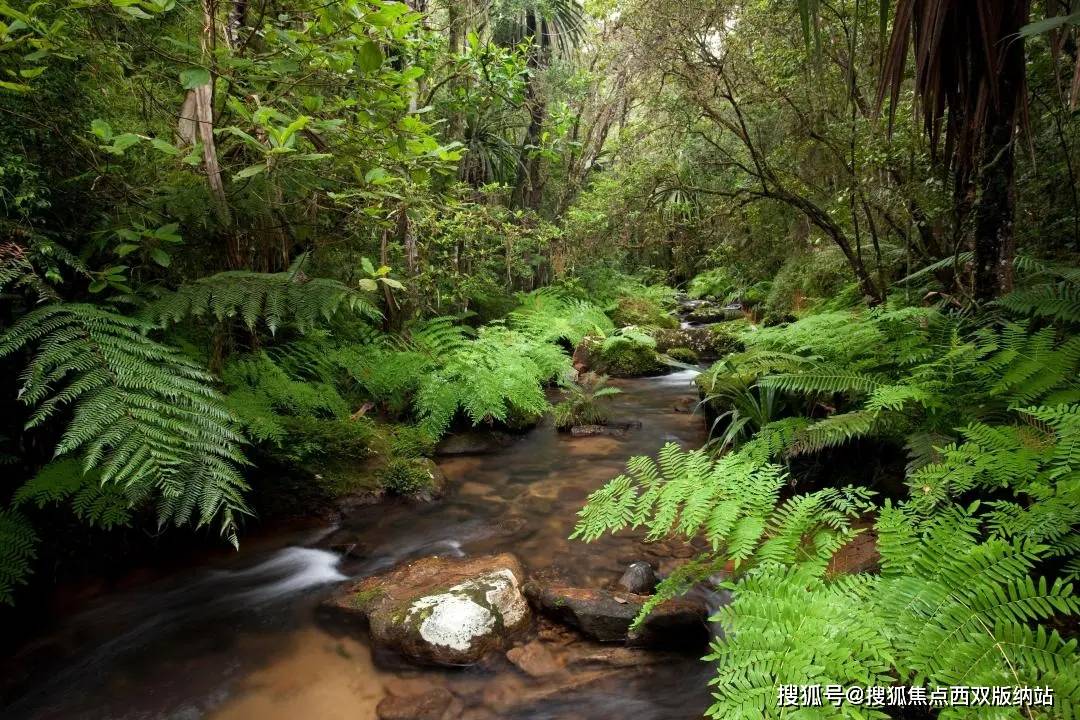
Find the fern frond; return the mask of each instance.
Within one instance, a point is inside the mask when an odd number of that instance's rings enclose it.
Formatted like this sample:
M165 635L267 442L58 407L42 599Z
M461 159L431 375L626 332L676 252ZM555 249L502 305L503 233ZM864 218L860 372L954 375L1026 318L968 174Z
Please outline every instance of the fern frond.
M247 512L241 493L247 488L236 468L245 462L240 449L243 440L232 427L232 418L212 384L213 378L178 351L147 338L147 324L88 304L53 304L26 314L0 340L0 358L27 346L35 346L37 351L21 375L20 400L36 408L27 424L28 430L44 423L68 407L72 416L55 450L56 457L79 455L86 473L98 473L101 484L113 484L135 494L155 494L162 522L184 523L194 518L199 525L218 519L225 534L233 538L235 514Z
M262 320L272 335L287 322L301 331L311 330L317 324L328 320L338 311L347 310L373 321L383 317L368 294L331 279L309 278L301 272L259 273L244 271L228 271L199 279L161 297L146 308L145 315L152 323L163 325L173 324L189 318L212 317L220 321L230 318L239 319L251 330Z
M1018 289L999 299L998 304L1017 315L1044 318L1071 323L1080 323L1080 283L1063 281L1058 283Z
M17 586L25 583L25 579L31 570L31 563L36 556L36 549L38 538L31 524L19 511L7 509L0 509L0 603L12 604L14 600L14 591Z

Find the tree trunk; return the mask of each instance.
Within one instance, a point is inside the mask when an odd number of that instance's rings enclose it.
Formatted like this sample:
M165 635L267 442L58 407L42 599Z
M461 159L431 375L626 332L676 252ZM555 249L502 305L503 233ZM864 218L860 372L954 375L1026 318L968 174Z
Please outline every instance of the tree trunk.
M1012 266L1015 249L1014 225L1015 207L1015 137L1019 102L1026 70L1023 39L1017 36L1025 13L1008 13L999 35L1008 48L1002 52L1002 67L997 79L996 96L990 100L982 136L978 162L978 198L974 213L974 296L977 302L991 301L1012 288Z
M538 32L537 18L535 12L526 12L526 33L533 38L533 43L529 51L526 64L529 71L525 80L525 105L529 113L529 122L519 155L517 177L514 194L518 205L525 208L535 208L539 205L541 185L540 180L540 156L533 150L539 145L546 113L546 105L536 85L536 78L544 63L545 48L542 33Z

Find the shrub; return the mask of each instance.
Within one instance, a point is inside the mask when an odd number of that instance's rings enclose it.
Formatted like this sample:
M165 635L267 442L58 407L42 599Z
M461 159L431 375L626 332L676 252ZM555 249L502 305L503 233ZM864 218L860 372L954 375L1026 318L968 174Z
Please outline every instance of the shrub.
M354 459L366 457L371 454L370 448L375 438L375 430L372 422L364 418L353 420L325 419L308 416L284 416L279 419L286 432L281 456L299 465L326 459Z
M713 347L718 357L723 357L731 353L744 351L745 347L740 335L747 327L747 323L740 321L713 325L709 327Z
M414 494L432 487L432 478L422 460L398 458L390 461L382 473L381 478L381 483L384 489L393 494L402 496Z
M712 298L726 298L735 290L736 285L726 269L719 268L701 272L690 281L687 292L688 296L695 299Z

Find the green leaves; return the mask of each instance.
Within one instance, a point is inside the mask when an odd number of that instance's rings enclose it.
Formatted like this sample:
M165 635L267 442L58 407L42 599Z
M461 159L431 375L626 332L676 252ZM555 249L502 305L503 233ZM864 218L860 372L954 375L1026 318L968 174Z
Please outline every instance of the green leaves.
M1070 14L1058 15L1049 17L1027 24L1021 28L1019 35L1025 38L1059 29L1063 27L1070 26L1080 25L1080 12L1075 12Z
M209 84L211 80L210 72L206 68L198 67L183 70L179 73L179 77L182 87L185 89L191 90L201 86Z
M36 555L36 548L38 544L38 537L33 527L23 514L14 510L0 509L0 604L13 604L15 587L24 584L31 570L31 564Z
M55 304L44 306L24 316L0 338L0 358L27 347L37 350L21 378L20 401L34 409L25 428L32 430L62 415L68 421L54 452L57 457L78 459L84 474L94 473L102 487L120 488L132 503L145 498L157 501L159 523L204 525L217 520L223 534L235 541L235 516L247 512L242 496L246 487L236 468L245 463L240 447L243 439L232 429L232 419L212 386L213 378L177 350L147 338L148 324L89 304ZM96 495L85 495L81 512L92 514L113 501ZM41 499L43 490L28 490L23 499ZM116 518L114 509L107 517ZM56 469L63 484L63 473Z
M381 314L365 295L334 280L301 278L292 272L266 273L236 271L219 273L185 285L148 306L145 313L151 321L164 325L179 322L188 318L212 317L220 321L236 317L253 331L261 321L272 335L286 322L304 332L329 319L338 312L347 310L369 319L381 319Z
M382 65L385 59L384 54L377 44L371 41L365 41L359 45L356 51L358 67L365 72L373 72L379 69Z

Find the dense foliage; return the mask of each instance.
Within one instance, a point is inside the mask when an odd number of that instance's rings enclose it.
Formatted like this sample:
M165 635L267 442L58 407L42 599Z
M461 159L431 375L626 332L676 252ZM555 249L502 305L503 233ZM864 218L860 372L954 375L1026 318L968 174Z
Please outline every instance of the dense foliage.
M358 493L418 496L430 488L430 457L447 434L478 427L523 433L550 412L558 429L606 422L611 377L636 377L716 359L697 379L711 441L702 449L666 445L596 491L582 511L573 537L589 541L630 528L711 548L667 577L644 611L703 582L732 590L712 652L716 718L778 716L777 685L1050 685L1055 707L1023 710L1025 716L1076 717L1080 699L1074 582L1080 578L1080 146L1080 23L1075 2L731 0L364 0L0 2L0 363L1 367L0 604L26 607L57 581L106 569L112 559L171 538L239 542L248 524L311 511ZM858 535L873 538L874 563L845 568L844 553ZM794 714L883 716L871 708L825 706ZM978 708L952 708L941 716L978 715Z

